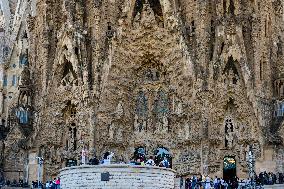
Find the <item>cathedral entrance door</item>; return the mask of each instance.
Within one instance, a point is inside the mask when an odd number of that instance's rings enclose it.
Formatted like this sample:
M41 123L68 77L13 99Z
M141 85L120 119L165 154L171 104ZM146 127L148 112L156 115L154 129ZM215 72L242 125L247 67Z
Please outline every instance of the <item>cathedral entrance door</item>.
M232 181L234 177L235 179L236 173L236 162L234 157L230 156L226 156L225 158L224 156L223 167L223 176L224 180L228 181L230 180Z

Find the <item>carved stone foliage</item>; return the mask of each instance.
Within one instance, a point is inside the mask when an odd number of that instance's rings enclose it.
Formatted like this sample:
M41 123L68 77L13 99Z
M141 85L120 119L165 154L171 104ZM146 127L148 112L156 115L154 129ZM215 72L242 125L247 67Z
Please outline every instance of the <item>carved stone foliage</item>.
M178 170L179 174L198 174L196 173L200 172L200 166L201 160L200 153L200 149L199 149L195 146L191 146L189 147L182 150L180 150L180 154L176 159L174 163L174 169Z
M92 151L91 156L95 154L99 157L106 151L113 151L117 155L115 159L123 158L127 162L131 157L135 148L141 147L145 148L146 156L151 155L159 147L166 147L174 158L172 163L178 174L208 174L221 176L224 155L236 157L238 171L246 173L246 161L247 149L250 144L257 159L263 161L262 150L269 144L267 139L280 135L278 145L284 142L284 129L280 122L274 134L266 132L271 125L273 100L282 101L283 85L282 77L283 55L282 23L283 7L280 1L266 2L225 0L213 2L209 1L182 0L176 1L163 0L73 1L54 1L41 1L37 3L37 14L16 20L20 32L27 31L27 36L22 39L20 34L11 34L11 47L3 46L4 53L11 49L11 55L3 68L4 80L15 74L22 79L19 87L7 85L2 88L3 106L1 118L7 121L12 112L18 124L9 132L6 143L8 167L14 161L10 157L32 148L38 155L40 151L46 160L44 168L48 176L55 175L68 159L77 160L79 165L81 149ZM25 126L32 125L32 132L23 131L18 127L19 123ZM283 152L278 152L277 162L281 161ZM10 110L16 106L16 113ZM20 94L15 99L12 94ZM279 103L278 112L282 110ZM10 29L12 33L18 29ZM274 96L273 90L279 95Z

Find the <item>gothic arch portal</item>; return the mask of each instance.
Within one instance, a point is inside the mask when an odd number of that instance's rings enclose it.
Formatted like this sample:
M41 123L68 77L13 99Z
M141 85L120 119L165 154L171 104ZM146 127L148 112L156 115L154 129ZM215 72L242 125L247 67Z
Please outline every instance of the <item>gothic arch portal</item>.
M141 15L144 8L145 4L149 4L151 9L153 10L155 16L155 20L160 24L160 22L162 26L164 21L163 9L161 5L160 0L136 0L133 8L132 15L132 22L135 18L136 17Z
M81 83L82 79L78 76L81 76L78 69L80 67L79 62L76 51L79 48L75 45L75 42L65 33L66 34L62 36L62 39L58 44L56 51L56 55L55 62L53 66L53 72L52 70L53 76L52 81L53 85L57 87L61 85L65 86L67 85L71 85L78 86L80 82Z

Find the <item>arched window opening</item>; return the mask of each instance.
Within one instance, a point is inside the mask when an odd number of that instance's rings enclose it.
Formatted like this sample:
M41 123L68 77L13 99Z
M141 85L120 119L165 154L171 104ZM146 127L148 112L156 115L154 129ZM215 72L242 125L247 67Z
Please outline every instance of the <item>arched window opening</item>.
M78 57L79 53L79 48L77 47L75 47L75 53Z
M139 14L141 14L145 3L149 3L151 9L153 10L155 17L156 20L159 25L164 21L163 17L163 13L161 5L159 0L148 0L148 2L144 0L136 0L133 13L133 20L139 12Z
M232 56L230 56L226 65L224 69L223 74L224 74L231 78L234 85L235 84L236 84L239 78L239 76L237 68L235 64L235 62Z
M230 0L229 10L231 15L235 15L235 8L234 1L232 0Z
M65 61L63 67L63 71L61 83L63 86L67 86L72 85L78 86L78 83L77 76L73 68L73 66L71 62L69 62L65 57Z
M168 149L163 147L160 147L156 149L154 153L155 157L155 164L160 166L165 167L172 168L172 156L171 156L169 151ZM168 165L166 165L167 163L166 164L165 159L168 163Z
M25 52L25 54L21 54L19 60L19 67L22 67L28 65L28 56Z
M138 114L138 117L142 118L146 118L148 113L148 100L144 92L143 91L139 91L138 96L136 102L136 111L135 109L137 116Z
M157 96L154 103L154 113L159 117L161 117L167 115L169 111L168 106L168 98L164 91L163 90L160 90L157 92Z
M228 0L223 0L223 8L224 16L226 14L227 10L226 1Z
M72 101L68 101L65 108L64 107L63 112L65 119L67 119L71 117L72 118L76 117L76 112L77 114L76 107L75 105L70 102Z
M136 148L135 149L134 154L132 159L136 160L135 161L139 159L140 159L141 163L142 161L146 161L146 151L144 147L138 147Z
M157 81L160 80L160 73L157 69L153 68L147 68L149 69L145 70L144 74L145 78L146 81L151 82Z
M222 54L224 49L225 44L226 43L222 42L220 52L220 56Z
M140 15L143 9L143 5L145 2L145 0L136 0L134 8L133 17L134 19L135 17L139 12Z
M191 23L191 33L194 34L195 34L195 28L196 30L194 19Z
M160 2L159 0L149 0L150 7L151 7L154 12L156 20L158 23L163 23L163 14Z
M77 148L77 131L76 124L74 123L72 123L68 129L68 134L66 144L66 149L70 151L75 151Z

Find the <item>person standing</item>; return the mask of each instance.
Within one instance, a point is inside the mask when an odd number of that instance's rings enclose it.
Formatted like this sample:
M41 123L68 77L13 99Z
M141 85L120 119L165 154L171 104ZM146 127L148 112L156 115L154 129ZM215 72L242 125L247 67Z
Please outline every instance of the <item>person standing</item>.
M52 183L52 189L56 189L56 179L55 177Z
M60 189L60 177L58 177L56 181L56 189Z
M87 150L84 148L83 147L81 154L81 161L82 165L85 165L86 164Z
M146 165L151 166L155 166L155 163L152 156L149 156L151 157L147 160Z
M218 179L216 175L215 178L213 182L214 186L214 189L218 189Z
M166 157L165 156L163 162L162 160L163 167L168 168L170 167L170 164Z
M205 189L210 189L211 187L211 183L210 185L211 180L209 176L207 176L205 180L206 184L205 185Z
M50 186L49 181L46 181L46 186L45 184L46 189L50 189Z

